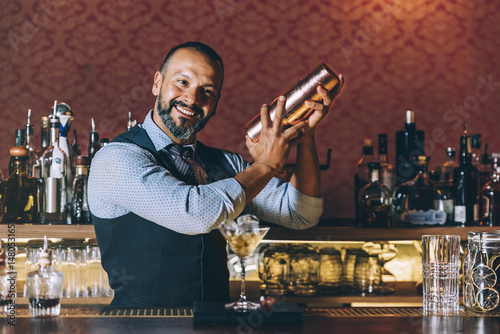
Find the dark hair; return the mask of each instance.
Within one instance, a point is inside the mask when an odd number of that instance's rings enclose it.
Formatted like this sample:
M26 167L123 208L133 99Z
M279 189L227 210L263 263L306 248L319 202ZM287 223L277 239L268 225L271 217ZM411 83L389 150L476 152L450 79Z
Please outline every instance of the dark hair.
M224 65L221 57L218 55L216 51L209 46L200 42L190 41L185 43L178 45L171 49L166 56L160 69L160 74L164 75L168 67L168 64L170 60L175 53L176 52L181 49L191 49L200 53L206 56L212 60L219 63L221 65L222 73L221 88L224 74Z

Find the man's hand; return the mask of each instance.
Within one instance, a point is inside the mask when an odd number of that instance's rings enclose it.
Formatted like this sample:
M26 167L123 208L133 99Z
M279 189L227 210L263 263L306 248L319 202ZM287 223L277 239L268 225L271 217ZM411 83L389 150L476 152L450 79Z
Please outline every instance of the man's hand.
M320 84L317 88L317 92L322 96L322 102L307 101L305 102L306 106L315 110L310 116L306 122L306 124L303 130L304 134L309 135L314 135L314 130L319 123L325 118L329 111L332 100L328 95L328 91L323 87Z
M261 164L271 168L272 172L277 172L283 167L287 160L290 149L295 145L301 141L303 137L300 133L306 125L306 122L300 122L294 126L283 131L283 117L285 102L285 97L281 96L278 100L274 117L274 121L271 121L267 104L261 107L261 118L262 128L260 140L254 144L248 136L246 138L246 144L248 149L256 164Z

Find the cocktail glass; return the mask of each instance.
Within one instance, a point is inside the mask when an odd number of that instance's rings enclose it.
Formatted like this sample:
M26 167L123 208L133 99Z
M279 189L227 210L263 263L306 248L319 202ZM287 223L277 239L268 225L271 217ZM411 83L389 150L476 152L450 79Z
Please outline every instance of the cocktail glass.
M241 262L241 291L239 299L237 301L225 305L226 309L231 309L236 311L243 312L257 309L261 306L257 303L248 301L246 296L245 271L246 258L253 252L269 230L269 227L259 227L259 221L255 216L249 215L238 217L237 221L231 220L227 220L222 223L219 228L220 231L234 252L239 258Z

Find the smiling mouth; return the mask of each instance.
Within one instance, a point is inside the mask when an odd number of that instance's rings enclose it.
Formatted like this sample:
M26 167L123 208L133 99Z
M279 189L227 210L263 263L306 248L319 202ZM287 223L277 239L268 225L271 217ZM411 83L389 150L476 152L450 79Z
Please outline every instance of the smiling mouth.
M189 109L182 107L178 105L175 105L176 110L182 115L188 117L192 117L197 116L197 113L192 111Z

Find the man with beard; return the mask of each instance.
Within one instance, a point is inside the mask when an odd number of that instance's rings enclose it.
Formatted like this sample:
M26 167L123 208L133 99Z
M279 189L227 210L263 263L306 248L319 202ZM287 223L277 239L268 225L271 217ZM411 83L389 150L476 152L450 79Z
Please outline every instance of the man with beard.
M316 225L323 210L323 201L320 195L318 158L315 150L314 128L327 114L331 102L325 89L319 86L318 91L323 98L322 103L305 102L315 110L310 119L285 130L280 121L271 122L267 106L263 104L261 111L263 129L260 141L254 144L247 136L246 144L255 162L251 165L243 160L241 156L228 151L209 147L196 140L196 135L215 114L223 79L223 61L214 50L200 42L189 42L171 49L160 70L155 74L152 92L157 97L154 109L147 114L144 122L118 137L99 151L93 159L88 183L88 199L102 258L102 264L107 273L115 293L111 307L167 307L192 306L194 301L229 301L229 279L225 241L217 229L223 220L236 218L243 213L250 213L265 221L296 229L303 229ZM286 162L290 149L296 145L297 149L296 167L290 182L283 182L274 177ZM282 96L277 105L276 119L281 121L285 100Z

